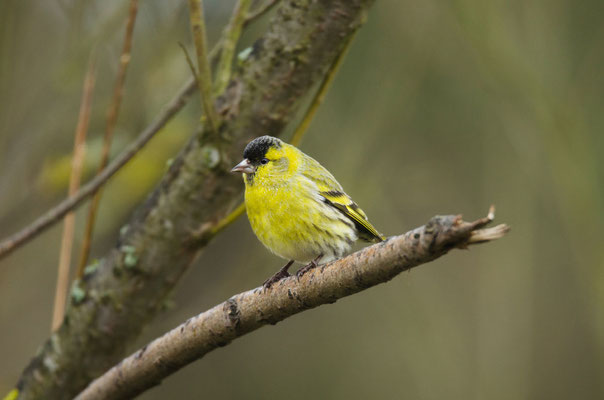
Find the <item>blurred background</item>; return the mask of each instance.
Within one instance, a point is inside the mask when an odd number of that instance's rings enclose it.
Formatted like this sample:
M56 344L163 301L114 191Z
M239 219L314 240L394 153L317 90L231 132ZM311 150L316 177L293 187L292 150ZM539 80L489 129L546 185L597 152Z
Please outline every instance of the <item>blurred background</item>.
M497 206L497 221L511 224L512 232L502 240L449 255L364 292L254 332L188 366L140 397L146 399L210 397L216 399L316 398L503 399L604 399L604 238L600 228L604 223L604 111L604 2L597 0L502 0L411 1L377 1L301 146L330 170L367 213L377 229L391 236L421 225L435 214L461 213L469 220L484 216L492 203ZM96 168L122 42L128 2L65 0L4 0L0 2L0 236L5 237L33 220L66 195L73 136L90 50L96 48L98 67L89 133L85 178ZM186 2L140 1L130 67L113 148L116 154L145 127L190 75L179 41L191 48ZM49 334L61 230L60 224L0 262L0 394L7 392ZM136 347L234 294L258 285L284 263L257 242L244 216L211 243L174 292L172 305L147 328ZM91 256L100 257L114 244L119 228L165 171L166 164L198 125L198 95L105 189ZM231 0L205 0L209 41L216 42L235 2ZM247 29L240 47L245 48L266 28L270 15ZM80 242L86 206L77 213L76 250Z

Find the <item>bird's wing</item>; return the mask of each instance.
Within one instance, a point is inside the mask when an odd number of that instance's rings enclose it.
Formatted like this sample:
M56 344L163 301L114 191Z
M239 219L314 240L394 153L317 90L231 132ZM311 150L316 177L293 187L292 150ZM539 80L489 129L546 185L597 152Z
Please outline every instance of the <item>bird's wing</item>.
M345 193L331 190L332 191L319 191L320 195L324 197L326 202L336 208L353 221L359 232L361 238L370 241L381 241L385 238L371 225L362 209Z
M381 241L385 239L372 225L368 220L366 215L363 211L343 190L341 186L329 172L315 160L307 156L307 167L304 173L305 177L313 181L316 185L320 196L324 198L326 203L336 208L346 216L353 221L359 232L360 238L369 241Z

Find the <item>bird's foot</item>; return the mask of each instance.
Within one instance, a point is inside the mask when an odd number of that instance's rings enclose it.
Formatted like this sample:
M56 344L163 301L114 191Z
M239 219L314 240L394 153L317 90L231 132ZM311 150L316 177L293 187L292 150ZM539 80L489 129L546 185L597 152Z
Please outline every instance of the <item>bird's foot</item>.
M288 272L289 267L293 264L294 260L291 260L283 267L271 277L266 280L263 284L263 287L265 290L269 288L275 283L281 280L290 276L291 276Z
M312 269L318 267L318 262L322 257L324 255L319 255L319 256L297 271L296 276L298 279Z
M263 283L264 290L269 288L275 283L281 280L290 276L291 276L288 272L284 272L280 271L276 273L273 276L269 278Z

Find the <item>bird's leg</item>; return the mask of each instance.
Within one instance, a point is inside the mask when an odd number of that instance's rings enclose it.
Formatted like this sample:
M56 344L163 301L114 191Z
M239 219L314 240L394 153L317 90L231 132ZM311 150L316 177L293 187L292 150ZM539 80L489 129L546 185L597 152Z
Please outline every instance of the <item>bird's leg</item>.
M288 272L289 267L294 263L294 260L291 260L271 277L268 279L263 283L263 287L266 289L271 288L272 284L282 279L291 276Z
M308 264L298 270L296 274L297 278L301 277L310 270L317 267L318 265L319 260L323 257L323 254L321 254L318 256Z

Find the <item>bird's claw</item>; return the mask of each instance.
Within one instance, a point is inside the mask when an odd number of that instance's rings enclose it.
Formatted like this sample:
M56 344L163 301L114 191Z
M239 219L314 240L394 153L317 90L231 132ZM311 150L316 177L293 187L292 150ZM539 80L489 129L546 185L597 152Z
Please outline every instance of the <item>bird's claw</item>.
M305 274L312 269L317 267L318 265L316 261L314 260L308 264L301 268L296 272L296 276L298 280L299 279Z
M273 275L273 276L269 278L263 283L263 287L265 290L270 288L273 284L283 279L292 276L286 271L278 271L278 272Z

